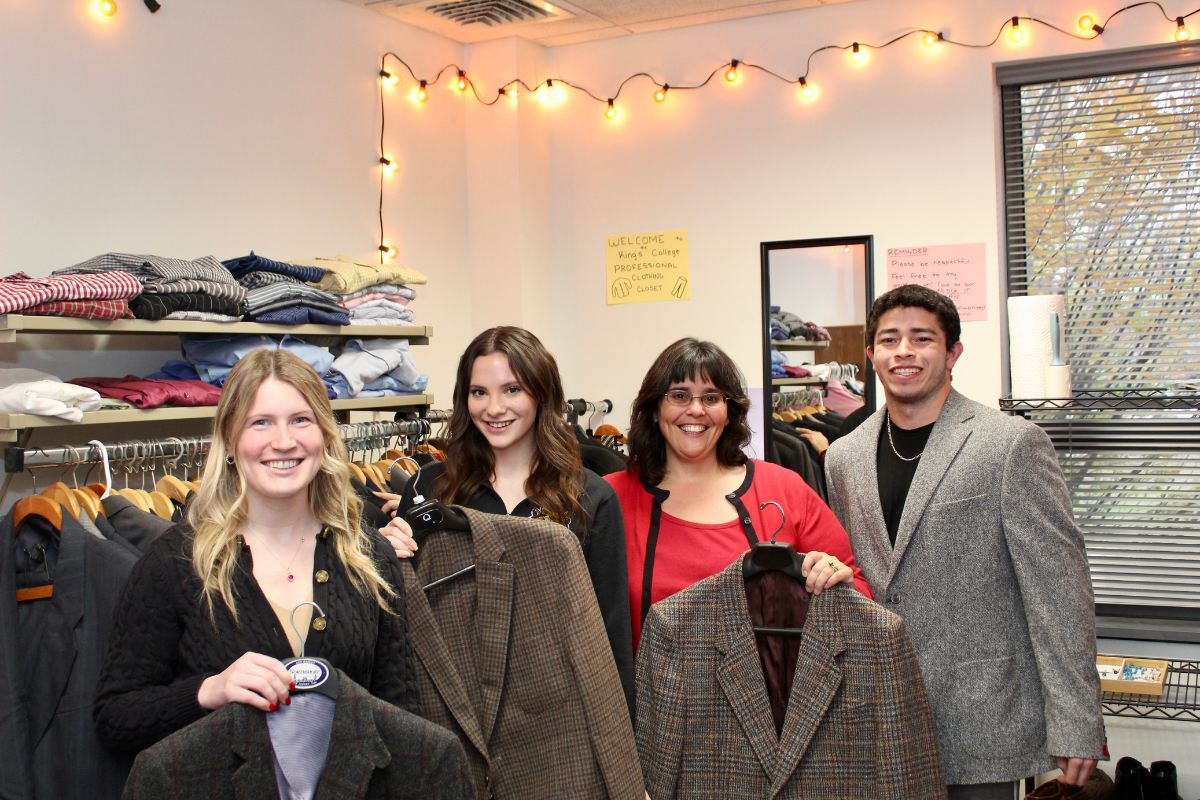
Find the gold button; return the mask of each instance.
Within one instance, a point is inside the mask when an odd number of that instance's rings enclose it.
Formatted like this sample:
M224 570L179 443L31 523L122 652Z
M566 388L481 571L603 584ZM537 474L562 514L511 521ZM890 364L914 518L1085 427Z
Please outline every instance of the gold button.
M313 629L319 631L323 631L326 627L326 619L319 617L313 620L312 625Z
M327 571L323 570L318 570L315 574L315 578L318 583L325 583L329 580L329 575Z

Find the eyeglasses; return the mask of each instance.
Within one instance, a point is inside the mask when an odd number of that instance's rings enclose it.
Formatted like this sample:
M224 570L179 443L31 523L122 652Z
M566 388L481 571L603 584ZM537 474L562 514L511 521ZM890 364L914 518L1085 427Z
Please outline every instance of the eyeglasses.
M694 399L700 399L702 406L710 409L720 407L724 405L726 400L725 396L719 393L712 392L701 395L693 395L687 391L676 389L678 390L672 390L664 394L670 404L677 406L689 406Z

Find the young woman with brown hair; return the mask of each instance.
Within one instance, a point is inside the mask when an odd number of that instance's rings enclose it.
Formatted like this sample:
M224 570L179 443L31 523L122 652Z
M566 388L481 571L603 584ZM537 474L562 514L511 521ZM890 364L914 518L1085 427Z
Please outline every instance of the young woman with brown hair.
M381 699L419 714L420 708L414 660L405 618L401 570L390 545L377 532L364 530L360 524L361 502L350 488L348 465L324 384L309 366L287 351L256 350L243 358L231 370L216 411L213 440L196 497L188 506L187 521L165 532L135 566L123 591L109 649L97 687L95 714L97 733L107 748L136 753L229 702L246 703L268 712L290 702L291 677L281 662L301 652L324 658ZM317 601L325 616L304 605L293 614L300 633L293 631L292 609L303 601Z
M626 696L632 710L634 680L626 566L625 535L620 507L612 488L601 478L583 467L579 446L563 416L565 397L556 361L532 332L516 327L496 327L482 333L472 341L460 359L456 376L446 461L425 465L410 482L400 498L388 501L383 510L399 509L397 517L384 531L400 557L410 557L417 548L403 516L419 496L488 513L549 519L569 527L579 538Z

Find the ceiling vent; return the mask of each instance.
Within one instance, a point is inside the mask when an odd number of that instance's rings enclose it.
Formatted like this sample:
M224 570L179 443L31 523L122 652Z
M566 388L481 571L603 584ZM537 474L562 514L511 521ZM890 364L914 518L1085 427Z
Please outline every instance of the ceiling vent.
M425 6L425 11L464 26L479 23L492 27L496 26L549 20L562 16L561 10L549 3L520 0L453 0Z

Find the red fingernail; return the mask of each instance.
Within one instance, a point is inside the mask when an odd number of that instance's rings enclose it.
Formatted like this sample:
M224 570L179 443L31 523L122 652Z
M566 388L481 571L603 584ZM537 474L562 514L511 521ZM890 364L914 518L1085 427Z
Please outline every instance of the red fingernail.
M275 711L279 708L277 704L272 704L268 707L270 711Z
M296 687L295 683L293 681L291 684L290 682L289 690L291 691L295 691Z
M290 705L291 700L290 696L285 699L285 703L286 705Z

